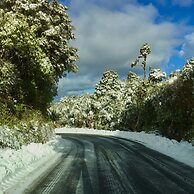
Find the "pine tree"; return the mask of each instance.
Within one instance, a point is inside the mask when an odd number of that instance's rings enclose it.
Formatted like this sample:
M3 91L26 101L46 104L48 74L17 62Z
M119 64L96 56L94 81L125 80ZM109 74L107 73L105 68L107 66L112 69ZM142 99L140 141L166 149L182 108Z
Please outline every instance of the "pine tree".
M93 96L92 110L93 110L95 118L95 126L96 128L109 129L113 129L117 122L118 124L118 119L122 110L121 107L122 99L121 101L122 95L122 91L124 87L123 82L118 79L118 75L115 71L109 70L111 71L105 71L100 81L96 86L94 95Z

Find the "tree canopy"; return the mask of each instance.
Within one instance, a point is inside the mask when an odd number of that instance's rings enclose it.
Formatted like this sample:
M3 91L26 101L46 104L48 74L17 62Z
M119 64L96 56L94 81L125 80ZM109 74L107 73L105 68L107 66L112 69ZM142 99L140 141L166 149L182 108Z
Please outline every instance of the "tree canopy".
M0 3L0 70L1 77L0 84L0 90L1 96L15 100L33 107L44 110L52 100L57 93L57 81L64 75L66 71L76 72L77 70L75 63L78 58L76 53L77 49L70 46L70 41L75 39L73 31L74 29L67 13L67 7L62 5L56 0L50 2L47 0L2 0Z

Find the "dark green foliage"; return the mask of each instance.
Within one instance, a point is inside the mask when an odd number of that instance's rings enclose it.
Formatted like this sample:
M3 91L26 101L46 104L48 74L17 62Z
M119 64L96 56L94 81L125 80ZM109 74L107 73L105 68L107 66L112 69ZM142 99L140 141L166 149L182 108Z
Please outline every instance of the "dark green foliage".
M127 103L124 110L121 115L121 121L118 126L120 125L121 128L126 130L139 131L146 130L146 126L149 125L151 131L152 128L150 123L155 120L155 116L154 107L155 106L150 103L148 103L150 98L152 98L163 86L163 84L159 85L156 83L149 82L145 82L141 79L135 89L135 92L132 99L132 103Z
M20 15L15 15L9 16L9 14L3 14L4 20L1 20L1 24L4 24L0 37L1 49L0 48L1 57L9 61L9 63L12 68L10 74L13 74L15 71L15 79L13 85L20 87L15 90L12 89L8 95L20 102L27 104L36 108L44 109L51 100L55 93L50 88L53 84L53 76L51 72L49 73L46 72L46 66L43 70L43 62L47 61L47 57L41 49L38 41L26 21L24 17ZM7 27L11 22L15 22L15 24L8 28ZM18 90L20 94L18 96Z
M128 74L128 78L123 81L119 80L116 72L112 71L106 71L97 85L94 94L90 95L64 98L60 103L53 106L52 108L59 116L59 123L65 126L78 127L85 127L109 130L117 130L145 131L149 132L156 131L164 136L178 140L192 140L194 137L193 122L194 98L193 94L194 90L194 75L193 70L194 64L194 60L190 60L184 67L183 70L175 75L176 77L169 78L165 81L152 80L146 81L140 78L130 71ZM157 70L162 76L165 74L161 71Z
M182 138L186 139L190 139L192 135L193 134L189 134L192 127L192 110L194 106L193 94L192 93L193 87L193 83L191 79L192 78L185 80L181 77L172 84L166 87L165 90L161 91L158 97L161 101L161 106L158 107L157 112L157 119L160 124L160 130L162 134L168 137L178 139L176 140L181 140Z
M67 8L59 3L57 0L50 1L46 0L1 0L0 3L0 126L4 126L0 128L0 145L4 146L15 147L13 141L23 144L34 142L44 142L48 140L54 122L49 121L58 119L54 112L48 119L47 109L57 93L57 84L59 79L68 71L77 72L77 67L74 62L79 58L76 53L77 49L70 46L68 42L74 39L73 27L67 13Z
M137 103L126 106L125 110L122 114L122 119L120 124L122 128L128 129L135 131L152 131L157 130L161 134L167 137L175 139L180 141L181 139L190 140L194 137L193 122L194 98L193 94L194 88L193 79L194 75L193 71L194 65L194 61L190 60L185 66L181 73L177 74L178 78L170 78L176 81L168 81L160 87L158 87L152 83L148 83L145 85L140 86L136 93L137 97ZM145 90L141 90L142 87Z
M49 104L57 93L57 83L59 78L63 76L65 71L71 71L76 72L77 67L74 63L78 58L76 54L76 49L69 46L69 40L74 39L73 28L66 12L67 8L58 3L56 0L50 3L46 0L25 0L21 1L3 0L0 3L0 60L1 87L0 91L1 97L5 96L10 100L17 100L17 102L22 103L45 112Z

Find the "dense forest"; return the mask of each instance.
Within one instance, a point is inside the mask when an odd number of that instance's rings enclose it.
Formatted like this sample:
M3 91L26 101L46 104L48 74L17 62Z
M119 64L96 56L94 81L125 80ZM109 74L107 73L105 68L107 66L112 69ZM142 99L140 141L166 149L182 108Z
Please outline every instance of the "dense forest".
M67 7L63 6L56 0L51 1L45 0L24 0L20 1L10 0L1 0L0 5L0 111L0 125L4 127L0 127L0 145L5 146L18 147L19 145L31 142L44 142L48 140L53 124L48 117L48 109L53 99L57 94L57 86L59 78L65 76L66 72L77 72L77 67L74 62L78 59L77 53L77 49L69 45L69 41L75 39L71 22L67 13Z
M116 71L109 70L104 73L100 81L96 86L94 94L87 94L80 96L63 97L59 103L53 105L50 110L53 118L63 126L70 127L92 128L110 130L125 130L138 131L155 132L161 135L178 140L186 140L191 141L194 137L194 59L191 59L186 63L181 71L172 72L170 76L164 79L165 73L158 69L154 69L150 70L148 79L141 78L132 72L129 72L125 80L120 80Z

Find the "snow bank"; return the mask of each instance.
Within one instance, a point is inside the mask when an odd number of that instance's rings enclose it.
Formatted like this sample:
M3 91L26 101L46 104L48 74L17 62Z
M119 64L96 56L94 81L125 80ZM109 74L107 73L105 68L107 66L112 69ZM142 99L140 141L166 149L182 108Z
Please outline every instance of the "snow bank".
M99 130L80 128L58 128L54 130L56 134L65 133L69 133L90 134L101 135L110 136L114 136L123 138L139 142L147 147L158 151L175 159L192 167L194 167L194 148L191 143L185 142L186 141L178 142L175 140L171 140L167 138L159 136L155 134L150 134L143 132L134 132L118 131L120 130L115 131Z
M18 187L19 182L22 180L24 185L24 182L24 181L29 174L31 174L31 181L33 180L33 173L37 168L44 167L44 171L46 168L43 166L47 165L48 169L50 165L45 164L52 160L56 159L60 157L64 151L64 148L66 148L70 147L70 142L66 141L68 140L63 140L61 137L57 136L56 138L50 141L46 144L36 143L32 143L28 145L22 147L21 149L17 150L12 149L8 148L4 149L0 149L0 194L5 193L12 193L16 194L21 192L16 191L16 187L15 189L14 187L16 183ZM24 187L26 186L22 185L23 189L26 188ZM36 174L37 177L40 174ZM37 178L35 177L34 177L35 180ZM52 162L50 162L51 166Z

